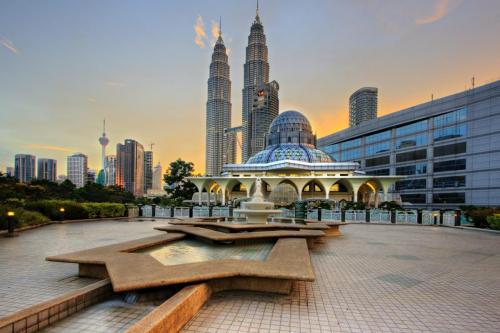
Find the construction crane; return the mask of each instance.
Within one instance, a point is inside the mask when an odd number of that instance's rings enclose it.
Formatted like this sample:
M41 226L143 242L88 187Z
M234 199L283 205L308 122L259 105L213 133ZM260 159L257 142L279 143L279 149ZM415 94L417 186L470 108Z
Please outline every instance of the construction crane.
M153 149L153 145L154 147L155 143L151 143L149 144L150 148L150 151L154 150Z

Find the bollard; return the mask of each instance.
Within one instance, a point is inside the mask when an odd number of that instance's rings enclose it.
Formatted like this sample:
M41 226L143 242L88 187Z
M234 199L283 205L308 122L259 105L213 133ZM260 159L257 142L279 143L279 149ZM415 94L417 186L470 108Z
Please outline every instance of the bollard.
M366 209L365 212L365 222L369 222L371 221L370 216L370 209Z
M9 233L5 234L5 237L14 237L18 236L18 233L15 232L15 212L13 211L8 211L7 214L8 232Z
M396 212L395 210L391 210L391 223L395 224L396 222Z
M455 226L460 226L461 224L461 217L462 213L461 210L456 210L455 213Z
M322 208L320 207L318 207L318 211L317 215L318 221L321 221L322 219Z
M142 207L144 206L140 204L136 206L138 206L138 217L142 217L143 215Z
M422 224L422 209L417 209L417 224Z
M173 218L175 214L175 207L171 206L173 207L170 207L170 217Z
M209 208L209 217L212 217L213 215L213 206L210 205Z
M346 220L346 213L345 209L341 209L341 222L345 222Z
M439 210L439 225L443 225L443 221L444 213L446 211L442 210Z
M233 209L234 209L232 205L230 205L229 208L229 216L232 217L234 216Z
M156 204L152 204L151 207L151 216L153 219L156 215Z
M189 218L193 218L193 206L190 206L189 209Z

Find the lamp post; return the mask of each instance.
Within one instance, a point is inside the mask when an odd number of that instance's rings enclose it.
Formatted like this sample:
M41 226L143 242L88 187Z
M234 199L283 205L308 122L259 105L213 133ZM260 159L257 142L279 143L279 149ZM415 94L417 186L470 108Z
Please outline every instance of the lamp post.
M5 236L6 237L15 237L19 235L16 233L15 232L15 212L13 211L8 211L7 214L8 232Z
M59 209L60 215L60 221L64 221L64 217L65 209L66 208L62 207Z

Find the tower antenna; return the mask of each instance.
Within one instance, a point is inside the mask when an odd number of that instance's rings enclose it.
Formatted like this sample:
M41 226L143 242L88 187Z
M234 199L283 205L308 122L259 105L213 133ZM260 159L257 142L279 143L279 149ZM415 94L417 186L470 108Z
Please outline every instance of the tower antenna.
M105 119L103 119L103 135L105 132L105 126L106 122L105 124Z
M257 0L256 7L256 16L259 16L259 4L258 0Z
M153 145L154 147L155 143L150 143L149 145L150 147L151 152L153 149Z
M220 15L219 20L219 36L221 36L222 32L222 28L221 24L222 20Z

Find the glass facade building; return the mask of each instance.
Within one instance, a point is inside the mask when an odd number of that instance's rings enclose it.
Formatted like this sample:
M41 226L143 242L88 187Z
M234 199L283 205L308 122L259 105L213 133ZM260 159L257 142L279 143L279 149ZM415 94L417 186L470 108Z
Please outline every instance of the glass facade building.
M393 190L398 191L404 205L426 208L453 208L464 205L498 206L500 202L500 107L500 80L486 85L399 111L362 124L354 128L349 128L318 140L318 147L338 161L355 161L360 163L363 170L372 175L403 175L407 178L396 183Z

